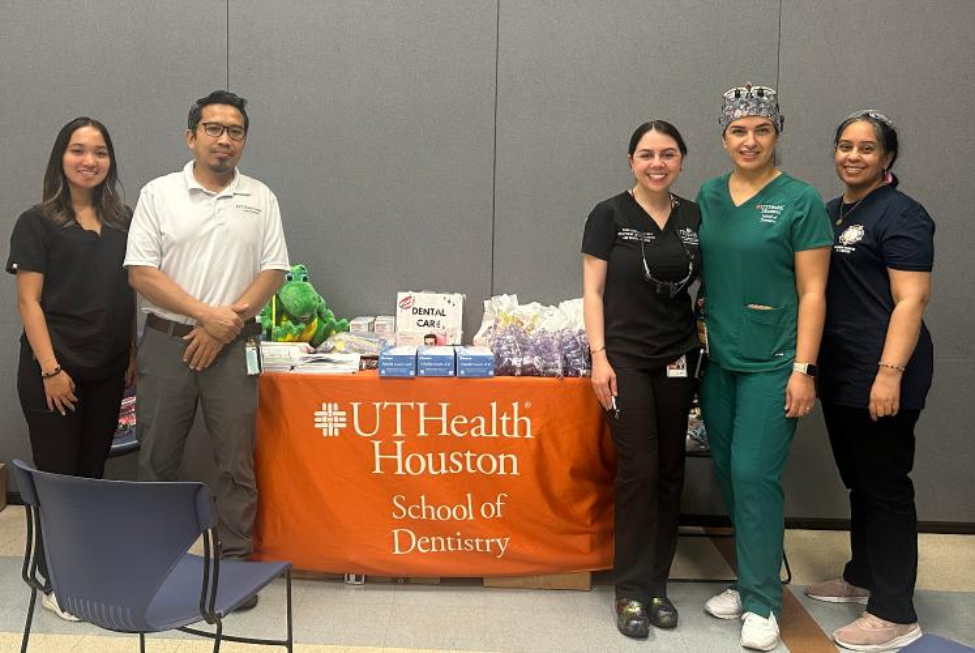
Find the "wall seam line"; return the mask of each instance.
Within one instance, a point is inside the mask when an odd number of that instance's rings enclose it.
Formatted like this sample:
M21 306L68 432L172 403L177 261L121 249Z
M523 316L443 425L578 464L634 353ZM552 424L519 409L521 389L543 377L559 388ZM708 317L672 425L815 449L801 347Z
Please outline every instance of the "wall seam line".
M495 267L496 245L496 218L497 184L498 133L499 60L500 56L500 0L496 0L495 82L493 128L493 140L492 185L491 220L491 244L490 267L490 296L495 296Z
M226 19L226 50L225 54L226 68L226 89L230 91L230 0L226 0L225 21Z

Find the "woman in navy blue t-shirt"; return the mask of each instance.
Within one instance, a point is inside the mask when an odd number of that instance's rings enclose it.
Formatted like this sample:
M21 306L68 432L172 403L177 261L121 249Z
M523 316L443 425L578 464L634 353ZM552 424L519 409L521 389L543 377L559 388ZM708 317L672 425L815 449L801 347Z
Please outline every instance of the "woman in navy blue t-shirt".
M935 224L919 203L897 190L898 180L889 172L898 155L898 137L892 121L879 112L867 110L856 112L840 124L835 137L835 163L838 176L845 183L845 193L827 205L835 232L827 291L827 316L820 353L820 396L833 453L843 481L850 492L852 556L840 578L813 585L805 591L810 597L829 602L856 602L868 605L862 617L833 633L835 641L843 647L874 650L903 647L921 636L912 601L917 569L917 522L911 473L915 448L914 430L933 377L933 349L931 337L922 319L929 298Z

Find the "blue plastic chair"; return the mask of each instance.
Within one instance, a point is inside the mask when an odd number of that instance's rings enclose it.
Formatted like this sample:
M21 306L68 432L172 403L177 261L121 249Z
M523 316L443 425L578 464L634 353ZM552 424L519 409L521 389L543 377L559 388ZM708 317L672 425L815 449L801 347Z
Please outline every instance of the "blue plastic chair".
M114 481L73 477L38 471L19 460L13 461L21 496L27 508L27 541L22 577L32 590L21 650L26 653L37 593L54 589L61 608L96 626L112 631L139 634L141 651L145 653L145 634L173 629L214 639L214 652L218 652L222 641L281 646L293 651L291 563L285 562L252 562L220 559L215 507L209 489L201 483L180 482L176 483ZM283 640L255 639L223 634L222 618L282 574L287 578L287 638ZM37 577L37 534L41 533L50 577L43 582ZM187 551L201 535L205 546L202 558ZM213 633L187 627L202 620L216 627Z

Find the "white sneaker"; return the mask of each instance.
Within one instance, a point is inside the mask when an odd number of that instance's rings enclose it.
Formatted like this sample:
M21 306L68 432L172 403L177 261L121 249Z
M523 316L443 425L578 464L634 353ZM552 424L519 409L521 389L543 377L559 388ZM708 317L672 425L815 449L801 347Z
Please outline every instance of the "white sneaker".
M737 619L742 617L743 609L739 592L733 588L728 588L719 594L715 595L705 603L704 608L707 613L719 619Z
M61 608L53 591L43 595L42 602L42 606L46 609L52 612L60 618L66 621L73 622L78 622L81 620L76 616L61 609Z
M777 647L779 640L779 630L775 616L771 614L767 619L748 611L742 616L743 622L740 638L740 645L746 648L769 651Z

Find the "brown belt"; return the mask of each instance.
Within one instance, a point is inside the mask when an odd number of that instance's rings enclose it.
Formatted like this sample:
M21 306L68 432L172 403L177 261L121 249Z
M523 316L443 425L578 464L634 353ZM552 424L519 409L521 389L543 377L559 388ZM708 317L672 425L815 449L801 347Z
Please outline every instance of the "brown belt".
M196 325L194 324L184 324L169 320L152 313L148 313L145 322L146 326L165 333L172 336L181 337L188 335ZM238 337L250 337L260 335L262 329L260 323L256 321L252 320L245 322L243 329Z

